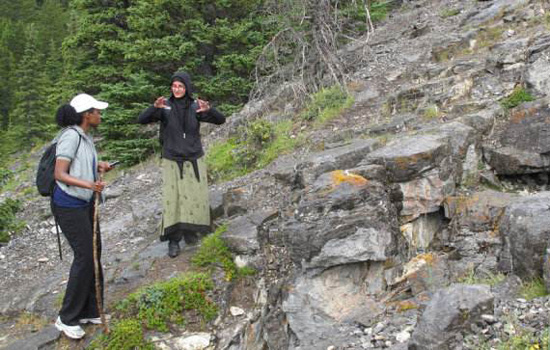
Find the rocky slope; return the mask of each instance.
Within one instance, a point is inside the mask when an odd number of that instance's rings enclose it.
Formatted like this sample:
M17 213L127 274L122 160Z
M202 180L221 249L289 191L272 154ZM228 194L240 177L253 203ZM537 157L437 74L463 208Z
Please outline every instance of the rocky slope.
M266 168L230 182L212 186L212 208L218 220L229 223L224 237L240 264L252 266L259 271L254 285L241 288L219 284L228 289L219 318L203 332L193 335L202 339L204 349L244 350L261 349L468 349L489 348L526 333L541 337L550 323L550 301L546 296L527 301L518 295L522 283L538 277L550 284L547 250L550 199L548 171L550 66L549 4L543 1L515 0L475 1L403 0L367 43L358 40L341 53L347 62L356 104L320 130L306 130L308 143L294 154L280 157ZM152 280L166 279L187 268L191 247L175 260L165 257L165 247L155 240L160 211L160 176L157 164L153 161L121 174L108 188L109 200L101 207L108 295L112 300ZM67 275L69 258L59 263L46 201L30 201L24 212L30 225L24 234L0 249L0 279L4 292L0 297L0 311L4 316L0 344L15 349L26 343L54 347L59 335L48 326L33 334L16 332L14 316L25 310L54 320L56 299ZM280 98L277 94L269 99L252 103L226 125L226 132ZM536 100L507 110L498 102L523 86ZM188 349L183 345L193 334L183 332L155 338L157 346ZM289 113L268 111L280 119L292 117ZM231 306L239 307L245 312L231 312ZM504 275L495 285L487 282Z

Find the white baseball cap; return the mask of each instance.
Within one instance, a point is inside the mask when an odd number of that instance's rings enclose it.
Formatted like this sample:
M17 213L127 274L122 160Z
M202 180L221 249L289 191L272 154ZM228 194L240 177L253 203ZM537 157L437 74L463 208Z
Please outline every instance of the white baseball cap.
M108 103L106 102L96 100L95 98L87 94L82 93L76 96L70 101L70 105L75 109L77 113L80 113L93 108L101 110L108 107Z

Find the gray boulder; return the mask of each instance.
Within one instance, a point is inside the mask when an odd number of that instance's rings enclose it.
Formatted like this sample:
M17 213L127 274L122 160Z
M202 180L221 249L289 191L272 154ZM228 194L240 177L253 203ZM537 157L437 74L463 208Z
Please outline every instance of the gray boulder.
M479 192L475 192L468 196L455 196L447 197L444 202L445 216L449 219L454 220L460 227L467 228L472 231L478 232L494 230L498 225L501 218L507 206L517 200L518 196L514 194L495 191L493 190L487 190Z
M278 213L276 210L265 210L237 217L230 221L225 232L222 233L222 237L230 249L237 254L252 255L258 251L260 247L258 231L261 225L266 222L277 217Z
M505 271L512 271L523 279L527 280L537 277L542 277L543 273L543 260L550 237L550 192L541 192L534 195L521 198L508 206L502 218L499 229L503 237L504 245L502 253L500 257L499 268Z
M486 145L483 150L485 159L498 175L516 175L537 173L550 170L550 158L549 156L530 151L523 151L513 147L506 147L494 148Z
M495 171L498 175L516 175L550 171L550 109L546 100L540 100L532 103L526 103L516 108L511 112L510 119L498 136L498 143L484 146L484 155L487 162Z
M38 332L27 338L12 343L5 348L5 350L36 350L48 348L50 347L55 348L55 342L60 338L60 332L52 325L51 325L44 328Z
M340 347L349 341L349 334L355 330L354 323L371 324L375 318L383 312L384 307L367 294L364 287L365 282L369 281L369 268L367 264L355 264L335 267L324 272L314 277L302 276L297 279L289 289L288 297L284 301L282 307L288 321L288 326L297 339L289 349L311 350L326 349L330 346Z
M388 179L392 182L403 182L411 180L430 170L439 166L445 158L450 155L450 144L440 135L420 135L407 137L394 141L383 147L373 152L369 153L361 165L370 164L385 165L388 175Z
M371 139L358 139L352 141L348 144L321 152L314 153L306 160L300 163L297 167L304 186L311 185L319 175L328 172L339 169L347 169L355 167L368 153L379 147L379 141Z
M489 286L483 285L470 285L454 284L446 289L438 291L429 302L418 323L416 328L413 333L408 348L410 350L436 350L457 349L461 344L461 333L469 331L469 326L481 320L481 314L492 314L494 305L494 297L490 290Z
M289 249L291 259L296 263L309 268L325 268L346 263L353 263L371 260L379 261L391 255L396 248L396 240L397 224L395 210L390 201L389 195L383 185L374 181L368 181L364 184L356 184L345 182L337 184L332 183L330 173L322 176L312 187L312 192L306 193L295 211L293 216L288 218L283 229L283 235ZM357 250L351 251L346 250L351 246L359 243L366 251Z
M530 2L527 0L497 0L490 3L486 8L481 10L474 14L469 18L464 21L463 25L478 25L500 16L504 16L508 12L513 10L518 7L523 6Z
M529 49L529 65L526 73L525 80L528 86L541 95L545 95L548 93L550 86L550 63L547 58L547 56L550 50L550 37L548 34L537 39L533 45Z

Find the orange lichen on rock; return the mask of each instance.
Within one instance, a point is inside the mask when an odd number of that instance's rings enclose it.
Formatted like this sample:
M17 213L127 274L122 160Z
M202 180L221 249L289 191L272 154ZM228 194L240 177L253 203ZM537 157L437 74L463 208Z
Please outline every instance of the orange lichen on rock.
M422 253L424 254L420 254L411 259L411 262L416 263L423 261L427 263L428 264L432 264L436 258L433 253Z
M338 170L337 170L332 172L332 181L334 186L337 186L342 183L348 183L357 186L363 186L367 184L368 180L363 177L362 176L350 173L348 171Z
M414 302L409 300L404 300L406 301L400 301L396 303L396 311L398 312L402 312L413 309L418 309L419 307L419 305L418 304Z

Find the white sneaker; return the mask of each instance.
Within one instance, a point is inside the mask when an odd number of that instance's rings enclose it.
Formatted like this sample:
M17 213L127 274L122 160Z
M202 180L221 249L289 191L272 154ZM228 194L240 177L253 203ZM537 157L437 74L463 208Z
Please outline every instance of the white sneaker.
M84 318L79 320L79 323L83 324L92 323L90 324L95 324L97 325L102 324L100 316L95 318ZM110 320L111 316L112 315L107 314L105 315L104 315L107 322Z
M55 323L55 327L60 331L64 333L67 337L74 339L80 339L84 337L85 333L85 331L79 326L72 326L66 325L61 321L60 317L58 317Z

